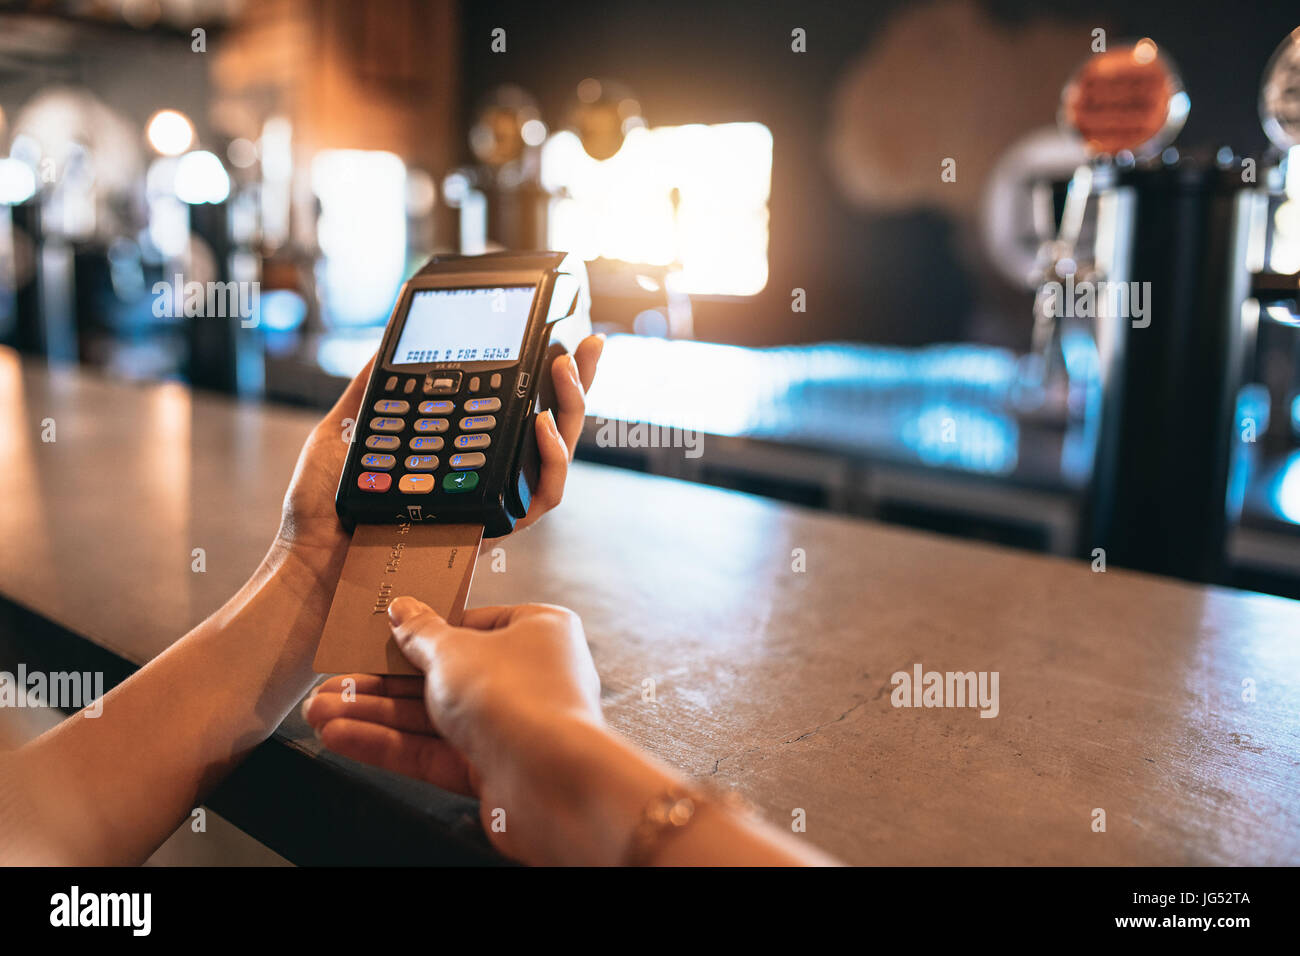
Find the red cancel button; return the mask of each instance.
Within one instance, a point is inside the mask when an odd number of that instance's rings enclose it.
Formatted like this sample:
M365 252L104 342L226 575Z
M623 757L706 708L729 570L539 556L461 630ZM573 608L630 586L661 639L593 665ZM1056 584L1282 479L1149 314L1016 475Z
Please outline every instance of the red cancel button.
M367 472L359 473L356 486L363 491L374 492L387 492L391 486L392 480L391 475L387 473Z

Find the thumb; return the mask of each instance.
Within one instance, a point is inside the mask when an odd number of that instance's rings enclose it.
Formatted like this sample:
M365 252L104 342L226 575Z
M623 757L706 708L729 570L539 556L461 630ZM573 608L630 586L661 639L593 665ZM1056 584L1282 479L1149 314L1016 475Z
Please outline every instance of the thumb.
M328 418L333 418L338 415L345 416L356 415L370 377L376 356L372 356L362 369L350 381L334 405Z
M412 597L402 596L391 602L388 608L388 614L395 642L410 662L422 671L428 671L433 661L435 638L449 626L445 620L426 604Z

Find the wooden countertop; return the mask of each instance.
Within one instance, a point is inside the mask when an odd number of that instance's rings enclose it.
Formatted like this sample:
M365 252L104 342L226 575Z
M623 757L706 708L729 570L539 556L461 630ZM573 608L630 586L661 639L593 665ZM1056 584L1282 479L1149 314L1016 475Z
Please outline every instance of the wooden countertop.
M573 470L565 504L537 527L503 543L506 571L481 562L470 603L545 601L567 604L582 614L603 681L606 713L612 726L685 772L736 789L779 825L803 809L809 839L853 863L1300 864L1300 604L1285 599L1177 583L820 514L711 488L581 464ZM317 416L192 394L178 385L129 386L66 369L47 372L0 349L0 592L17 611L3 618L107 648L136 665L150 659L223 602L255 567L276 527L280 502L301 441ZM400 860L403 852L436 852L452 832L450 859L490 858L475 841L466 802L322 754L295 716L223 789L215 807L297 862ZM999 672L999 715L987 720L970 708L894 708L890 677L919 663L927 670ZM387 833L392 854L339 851L338 828ZM315 795L320 807L286 806L286 794ZM206 549L206 573L190 571L195 547ZM54 420L57 442L40 440L45 419ZM806 553L806 572L792 571L793 549ZM1093 832L1094 808L1106 812L1106 832ZM1243 701L1243 681L1253 682L1255 700Z

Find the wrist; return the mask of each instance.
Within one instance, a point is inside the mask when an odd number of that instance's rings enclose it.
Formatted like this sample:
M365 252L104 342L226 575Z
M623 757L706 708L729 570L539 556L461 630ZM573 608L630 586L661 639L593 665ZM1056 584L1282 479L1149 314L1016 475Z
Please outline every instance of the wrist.
M336 553L338 549L313 549L295 544L277 536L264 558L258 573L276 581L301 601L307 603L323 603L327 611L341 575L345 553Z
M555 836L550 842L559 857L535 862L595 865L620 865L624 860L646 807L658 796L683 784L680 776L630 745L602 724L584 716L552 720L541 742L528 747L528 788L545 808Z
M272 545L241 593L234 598L225 611L234 618L250 617L259 620L265 632L263 642L281 641L286 674L295 674L294 681L310 681L315 678L310 666L335 593L338 576L305 556L296 548L278 539Z

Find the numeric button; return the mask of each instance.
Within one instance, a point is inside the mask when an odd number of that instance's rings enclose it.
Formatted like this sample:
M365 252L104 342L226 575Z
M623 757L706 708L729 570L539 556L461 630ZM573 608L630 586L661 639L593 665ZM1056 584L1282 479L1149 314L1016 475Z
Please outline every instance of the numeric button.
M423 415L445 415L449 413L453 410L454 406L453 402L446 400L432 400L421 402L418 407L418 411Z
M500 410L501 406L501 402L499 398L491 397L489 398L478 398L467 400L464 404L463 408L466 413L481 413L494 412Z
M476 433L474 434L463 434L456 437L453 442L453 446L459 450L480 450L489 447L491 442L491 437L483 433Z
M414 424L415 431L421 433L439 433L447 431L449 427L449 423L447 419L443 418L422 418L416 420Z
M366 448L378 451L390 451L396 449L400 446L400 441L397 437L390 435L372 435L366 438L365 443Z
M378 417L370 419L370 428L372 431L393 433L402 431L405 426L404 420L400 418Z
M460 419L459 428L462 432L481 431L486 431L492 429L496 426L496 418L491 415L467 417Z
M403 415L410 411L410 402L399 400L380 400L375 403L373 410L382 415Z
M438 451L442 449L444 444L444 439L439 436L418 436L410 439L409 446L412 451Z

